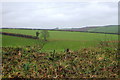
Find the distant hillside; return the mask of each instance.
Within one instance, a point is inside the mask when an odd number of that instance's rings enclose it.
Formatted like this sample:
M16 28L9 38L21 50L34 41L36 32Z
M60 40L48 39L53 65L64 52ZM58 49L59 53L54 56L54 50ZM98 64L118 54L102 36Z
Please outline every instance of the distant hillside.
M80 28L74 28L62 29L60 30L71 31L79 31L92 32L99 32L112 33L118 33L118 25L109 25L107 26L91 26Z
M73 31L89 31L87 30L98 28L96 27L85 27L81 28L70 28L62 29L58 29L60 30Z
M105 33L103 32L108 33L113 33L114 34L119 33L120 35L120 32L118 32L118 27L120 30L120 24L119 26L117 25L108 25L106 26L90 26L79 28L66 28L58 29L60 28L50 29L32 29L33 30L53 30L66 31L76 31L80 32L78 31L83 32L92 32L95 33L93 32L100 33ZM30 29L32 28L0 28L3 29L23 29L32 30Z
M106 26L94 28L91 29L91 28L87 31L91 32L100 32L113 33L118 33L118 26L116 25L109 25L111 26Z
M72 28L72 30L77 31L89 31L87 30L98 28L96 27L85 27L81 28Z

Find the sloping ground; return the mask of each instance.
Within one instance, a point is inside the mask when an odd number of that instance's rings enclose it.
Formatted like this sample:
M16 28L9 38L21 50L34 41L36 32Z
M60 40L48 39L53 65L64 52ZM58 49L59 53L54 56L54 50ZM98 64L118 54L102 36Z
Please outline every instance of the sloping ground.
M4 32L0 32L0 34L5 35L13 36L20 37L28 38L33 39L38 39L38 37L29 35L20 34L12 33Z
M85 47L93 47L97 45L99 41L110 40L118 40L118 35L104 34L88 33L78 32L74 32L58 31L49 31L50 38L49 36L48 41L45 45L42 50L44 51L49 50L47 51L51 50L49 51L53 50L51 51L55 50L62 51L67 48L75 50L78 49ZM3 38L3 46L21 46L30 45L28 46L35 44L41 44L41 42L37 39L31 39L19 37L11 36L4 35ZM10 29L6 29L2 30L7 32L8 30L11 34L11 32L14 33L29 35L36 36L34 35L36 32L36 30L26 30Z
M77 31L86 32L90 32L95 33L93 32L98 33L104 33L113 34L111 33L116 34L118 34L119 33L120 35L119 31L118 33L118 27L120 26L116 25L111 25L107 26L91 26L80 28L74 28L66 29L62 29L60 30L69 31Z
M99 32L112 33L118 33L118 26L114 26L116 25L112 26L99 27L87 30L90 32Z
M6 35L2 35L2 39L1 37L2 42L1 46L15 46L13 47L22 46L29 46L40 45L41 43L39 39L34 39L21 37L11 36Z
M81 28L74 28L66 29L62 29L60 30L72 31L87 31L91 29L98 28L96 27L85 27Z
M14 33L19 34L30 35L35 36L37 31L39 30L34 30L30 29L32 30L22 29L3 29L0 31L5 32Z

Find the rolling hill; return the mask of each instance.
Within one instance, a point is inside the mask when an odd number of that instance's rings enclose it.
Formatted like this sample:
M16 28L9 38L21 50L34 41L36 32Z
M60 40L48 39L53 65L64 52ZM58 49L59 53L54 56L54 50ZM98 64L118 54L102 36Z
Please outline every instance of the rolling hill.
M75 28L63 29L61 30L70 31L77 31L90 32L99 32L112 33L118 33L118 25L108 25L106 26L91 26L79 28Z
M110 26L97 27L95 28L91 28L87 31L92 32L100 32L113 33L118 33L118 26L116 25L108 25Z

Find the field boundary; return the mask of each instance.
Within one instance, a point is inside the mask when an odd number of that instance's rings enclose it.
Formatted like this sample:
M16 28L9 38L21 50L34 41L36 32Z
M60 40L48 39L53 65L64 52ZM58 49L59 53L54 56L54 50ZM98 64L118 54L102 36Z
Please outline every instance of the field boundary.
M0 34L5 35L12 36L21 37L33 39L40 39L38 37L30 35L19 34L13 33L4 32L0 32Z
M62 31L75 32L79 32L92 33L96 33L105 34L109 34L120 35L120 33L114 33L102 32L98 32L86 31L81 31L69 30L50 30L53 31Z
M113 35L120 35L120 32L118 31L118 33L112 33L112 32L93 32L93 31L65 30L63 29L63 30L60 29L1 28L1 29L19 29L19 30L49 30L49 31L66 31L66 32L85 32L85 33L100 33L100 34L113 34ZM118 30L119 30L119 29Z

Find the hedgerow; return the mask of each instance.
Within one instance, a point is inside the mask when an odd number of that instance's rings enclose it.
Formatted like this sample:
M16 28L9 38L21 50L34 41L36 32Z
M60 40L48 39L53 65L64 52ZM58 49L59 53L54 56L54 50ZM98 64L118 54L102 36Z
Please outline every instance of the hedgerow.
M44 53L36 50L35 47L17 48L7 47L3 47L2 50L2 74L3 72L2 78L58 78L56 79L63 78L118 78L118 70L119 72L118 66L118 62L117 57L118 49L116 48L111 48L113 49L107 48L87 48L81 49L77 51L67 52L56 52L54 51L50 53Z

